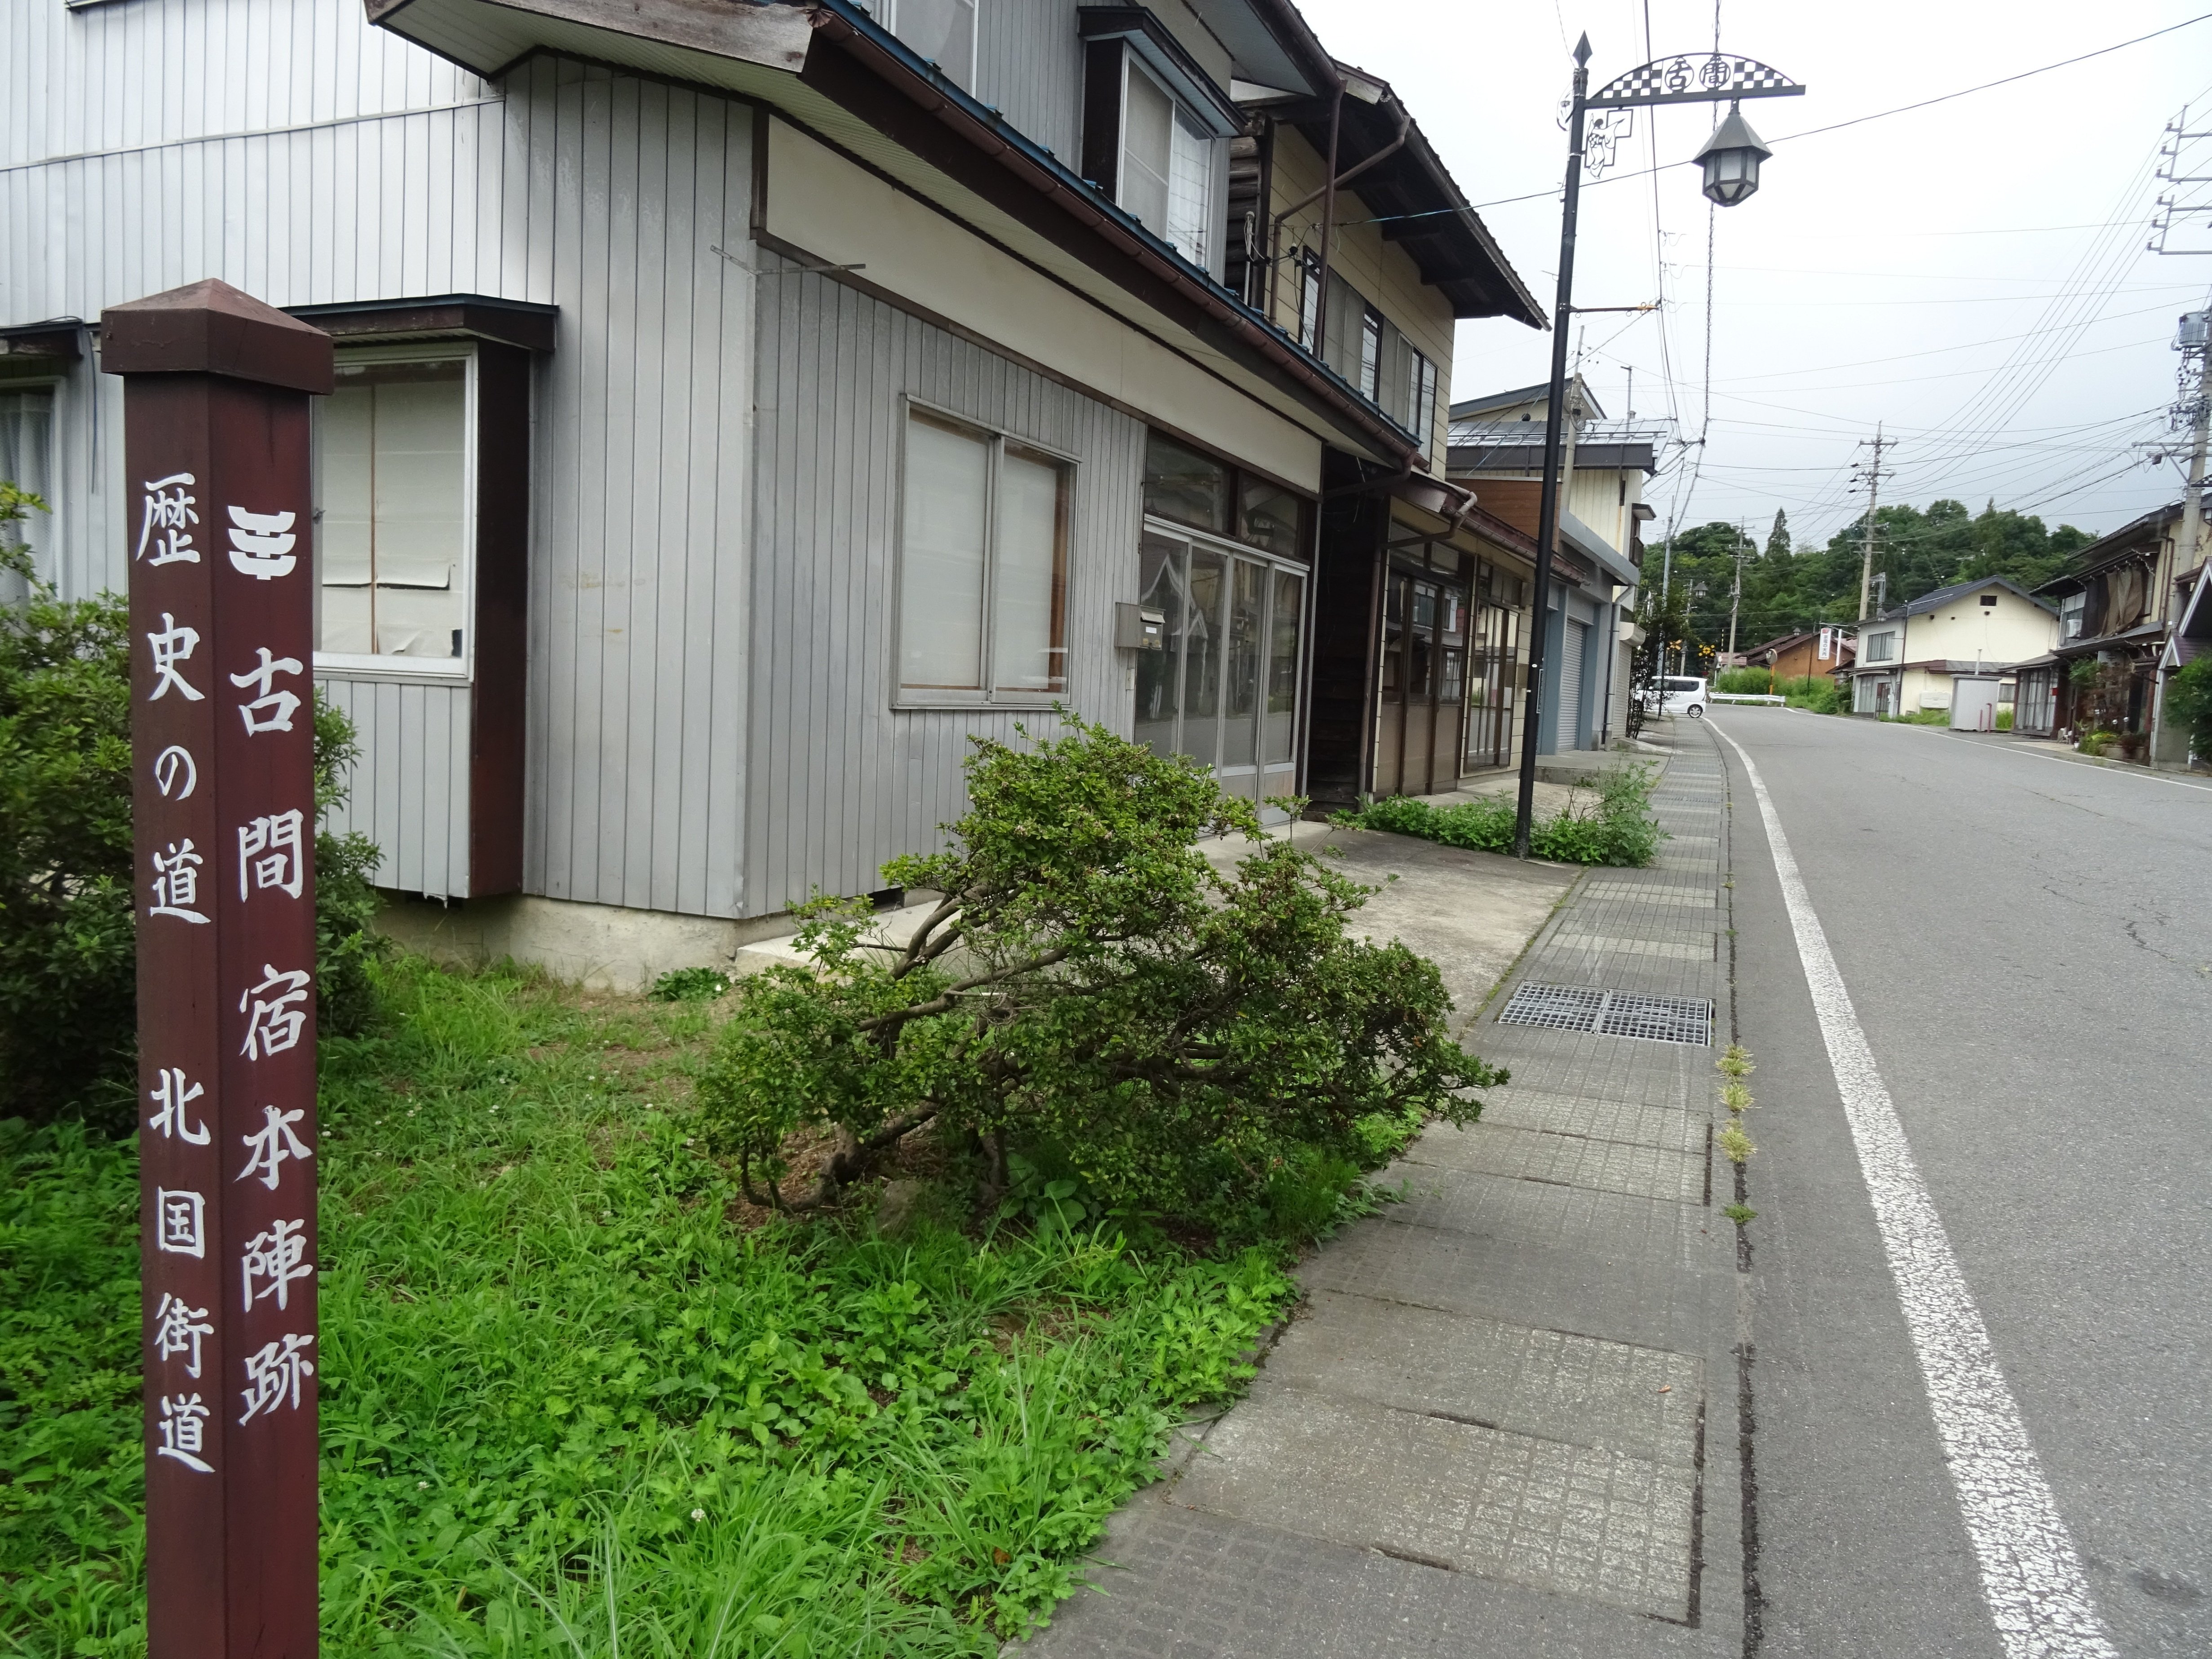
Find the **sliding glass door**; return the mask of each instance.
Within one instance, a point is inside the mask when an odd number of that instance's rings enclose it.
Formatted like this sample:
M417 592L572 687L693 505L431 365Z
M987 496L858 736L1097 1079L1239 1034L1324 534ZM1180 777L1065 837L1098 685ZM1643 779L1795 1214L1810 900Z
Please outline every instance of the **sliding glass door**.
M1237 550L1153 527L1140 543L1140 603L1164 616L1164 649L1139 653L1134 736L1160 754L1186 754L1214 769L1225 789L1251 799L1290 793L1295 787L1295 747L1305 576L1303 571Z

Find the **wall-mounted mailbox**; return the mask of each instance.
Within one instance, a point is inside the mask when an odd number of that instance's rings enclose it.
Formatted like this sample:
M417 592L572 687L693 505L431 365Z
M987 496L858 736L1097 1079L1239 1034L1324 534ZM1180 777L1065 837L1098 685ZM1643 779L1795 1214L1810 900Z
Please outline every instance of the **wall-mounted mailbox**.
M1133 603L1119 602L1115 606L1115 645L1117 649L1147 651L1164 649L1165 612L1146 608Z

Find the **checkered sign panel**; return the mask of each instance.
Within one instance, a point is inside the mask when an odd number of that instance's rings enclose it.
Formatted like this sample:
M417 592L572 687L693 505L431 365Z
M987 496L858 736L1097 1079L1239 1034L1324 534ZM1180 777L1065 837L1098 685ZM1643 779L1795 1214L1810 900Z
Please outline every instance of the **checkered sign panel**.
M1681 56L1646 64L1614 80L1589 99L1587 106L1641 106L1684 101L1709 101L1802 94L1804 88L1775 69L1747 58L1718 54L1696 57Z

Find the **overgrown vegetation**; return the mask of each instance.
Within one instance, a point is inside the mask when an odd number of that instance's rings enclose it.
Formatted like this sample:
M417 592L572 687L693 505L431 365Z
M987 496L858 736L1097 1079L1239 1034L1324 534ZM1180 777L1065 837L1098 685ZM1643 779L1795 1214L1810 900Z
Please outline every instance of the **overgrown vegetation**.
M127 602L116 594L66 602L38 577L21 547L0 544L0 565L28 585L25 605L0 611L0 1097L34 1121L73 1113L118 1126L130 1120L135 1060L135 942ZM379 856L367 836L316 837L319 1020L327 1030L358 1031L369 1013L368 962L380 945L368 927L377 902L368 880ZM342 713L319 700L315 714L315 781L319 815L343 799L344 772L356 755L354 732ZM0 484L0 525L41 506L36 498Z
M2191 750L2199 758L2212 758L2212 652L2194 658L2166 683L2166 711L2167 718L2188 731Z
M1720 694L1759 696L1772 695L1774 676L1771 668L1747 667L1725 670L1716 678L1711 689Z
M781 1210L827 1204L875 1158L925 1125L989 1151L994 1188L1006 1188L1009 1152L1046 1149L1103 1203L1231 1224L1261 1206L1283 1168L1304 1158L1350 1158L1374 1115L1412 1110L1464 1122L1479 1110L1471 1093L1497 1076L1447 1035L1449 1001L1435 966L1398 944L1369 945L1346 927L1367 891L1290 842L1264 836L1253 803L1223 795L1206 770L1069 718L1065 735L1019 748L979 738L969 768L969 807L945 851L886 864L885 884L942 898L909 939L880 940L864 901L813 905L798 943L811 966L775 965L734 988L734 1012L701 1091L714 1143L735 1158L744 1190ZM805 1188L787 1192L789 1138L802 1131L828 1133L834 1146ZM1252 850L1224 872L1196 845L1209 834L1247 836Z
M1598 775L1588 805L1571 796L1566 807L1532 823L1529 850L1537 857L1560 862L1632 867L1649 866L1665 835L1649 809L1656 769L1642 763L1621 763ZM1353 827L1404 834L1473 850L1510 852L1513 848L1517 804L1514 797L1500 795L1439 807L1406 796L1372 801L1356 811L1338 815L1335 821Z
M509 971L462 977L408 958L368 964L386 1013L374 1034L324 1042L320 1165L323 1639L330 1654L815 1656L985 1654L1053 1603L1107 1514L1151 1474L1188 1407L1237 1388L1247 1351L1292 1294L1280 1243L1185 1249L1030 1166L1026 1188L972 1222L965 1194L983 1166L924 1136L908 1152L945 1199L895 1240L877 1235L861 1207L801 1223L754 1211L708 1149L689 1082L710 1050L714 1014L702 1003L590 1000ZM134 1149L71 1121L0 1129L0 1647L37 1656L138 1655L143 1644ZM1362 1205L1311 1152L1274 1172L1284 1225L1328 1226ZM1418 1122L1405 1110L1366 1120L1361 1164L1386 1158Z
M1840 714L1849 712L1845 693L1832 678L1823 675L1796 678L1785 677L1775 683L1774 690L1784 697L1788 707L1824 714Z

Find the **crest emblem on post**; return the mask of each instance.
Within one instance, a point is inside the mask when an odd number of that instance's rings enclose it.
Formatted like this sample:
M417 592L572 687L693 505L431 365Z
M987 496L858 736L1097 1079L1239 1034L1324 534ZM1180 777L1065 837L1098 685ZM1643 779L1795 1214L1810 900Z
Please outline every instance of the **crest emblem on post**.
M272 514L253 514L233 505L227 509L231 520L229 559L235 570L264 581L290 574L297 564L296 556L292 552L298 538L291 532L297 515L289 511Z

